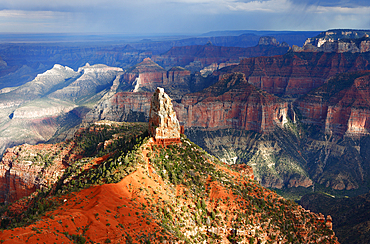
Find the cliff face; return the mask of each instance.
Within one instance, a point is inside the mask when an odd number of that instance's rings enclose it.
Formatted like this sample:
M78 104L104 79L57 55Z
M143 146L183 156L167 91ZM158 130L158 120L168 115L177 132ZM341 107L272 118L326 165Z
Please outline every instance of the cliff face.
M123 69L115 67L111 67L104 65L95 65L91 66L87 63L84 67L80 67L77 72L81 74L79 78L72 82L68 85L54 92L49 96L53 98L57 98L63 100L71 101L75 102L80 100L83 98L90 97L94 96L103 90L112 86L113 82L119 74L123 73Z
M335 76L330 79L322 86L295 101L294 105L302 123L303 128L306 132L303 141L302 154L306 155L306 167L310 173L311 177L320 184L338 190L348 190L366 187L364 183L368 178L369 170L368 163L369 163L367 151L369 148L368 144L370 127L368 122L370 113L369 99L370 75L369 71L346 73Z
M160 85L167 82L167 72L161 67L157 64L153 62L150 58L145 58L142 62L138 64L129 70L124 74L124 81L131 84L135 86L134 91L139 91L139 87L140 89L146 88L153 89L153 86Z
M180 125L175 112L173 108L172 102L169 96L165 93L163 88L158 87L156 91L153 95L151 99L151 105L149 115L149 135L153 137L155 141L176 141L180 142Z
M291 111L288 103L274 96L255 88L255 87L247 82L243 74L231 74L225 76L217 83L206 89L201 92L185 95L179 103L174 102L174 108L180 121L186 127L197 127L207 129L212 129L233 128L251 130L263 133L274 130L276 125L282 127L286 123ZM148 120L150 105L150 93L117 93L111 98L102 102L98 105L87 115L86 120L91 121L95 121L99 119L111 119L117 121L129 121L129 114L135 113L139 113L144 122Z
M366 37L355 39L344 39L336 41L330 39L328 40L319 40L319 41L316 47L310 44L306 44L302 47L292 46L294 47L292 49L296 52L328 52L343 53L347 52L354 53L361 53L368 52L370 49L370 39L367 35Z
M368 52L370 45L370 39L369 37L370 31L366 30L349 30L347 29L337 30L329 30L325 32L322 32L318 35L314 37L307 39L304 44L305 45L301 48L293 45L293 49L297 51L304 51L327 52L336 52L340 53L345 52L353 52L351 53L360 52Z
M117 88L122 69L103 65L87 65L79 69L77 72L68 67L55 64L53 68L39 75L33 80L17 88L4 91L0 94L0 125L1 129L0 140L0 144L1 154L8 147L25 143L33 144L49 140L57 131L63 127L69 128L74 126L79 123L86 112L81 114L75 113L79 108L98 100L110 91L114 93Z
M342 136L344 135L355 136L368 135L370 127L369 123L370 107L370 103L369 99L370 93L370 72L364 71L365 72L348 73L335 76L322 86L296 101L295 105L302 116L302 123L313 124L318 126L325 130L325 133Z
M153 93L147 92L119 92L110 98L102 101L98 104L86 115L85 120L90 121L107 120L116 121L141 122L149 120L150 102L151 97Z
M179 120L187 127L198 127L210 129L217 129L230 128L250 130L263 133L274 130L275 125L282 126L287 122L289 107L287 103L274 96L255 88L255 87L247 82L244 75L240 73L238 74L231 74L223 76L220 81L208 88L200 92L187 95L182 99L180 104L176 105L175 108L178 112Z
M189 93L191 89L190 78L191 72L181 67L173 67L167 71L149 58L146 58L140 63L128 70L123 74L123 78L122 82L127 84L133 92L154 92L158 86L166 88L174 97L176 97L186 93Z
M305 158L299 153L301 150L298 139L281 130L266 134L262 134L250 131L234 129L204 130L197 128L186 128L185 133L189 139L193 140L200 146L226 163L240 165L247 164L253 168L254 177L259 183L265 187L270 187L280 189L284 188L311 187L314 183L304 166L305 164Z
M112 152L112 146L117 145L123 140L127 140L126 145L119 145L122 147L129 147L135 141L131 137L136 136L147 130L147 126L139 123L127 130L132 125L128 123L100 122L102 121L85 126L79 129L75 132L72 138L56 144L43 144L33 145L25 144L7 149L0 163L0 182L2 183L0 187L0 203L8 203L16 201L22 197L29 196L37 190L44 190L54 185L62 176L67 168L80 164L80 160L85 157L89 158L89 166L99 164L110 156ZM86 165L82 171L86 169L88 165ZM99 158L98 154L103 155Z
M0 94L0 105L2 108L15 107L27 101L31 101L52 92L56 87L62 87L68 84L68 80L78 78L80 74L68 67L56 64L53 68L41 74L38 74L35 79L21 86L14 89L9 90Z
M37 190L53 185L63 173L64 170L68 165L76 156L70 151L76 146L72 143L61 143L56 145L48 144L30 145L26 144L7 149L0 163L0 182L2 183L0 189L0 203L8 203L13 202L23 197L27 197Z
M216 76L224 73L237 72L241 72L245 74L248 82L265 91L278 96L287 96L296 97L303 95L316 88L324 84L325 80L339 73L354 71L365 70L370 69L370 58L367 54L351 53L328 53L318 52L300 53L290 52L282 56L266 57L260 57L243 59L238 66L233 66L225 68L215 73Z

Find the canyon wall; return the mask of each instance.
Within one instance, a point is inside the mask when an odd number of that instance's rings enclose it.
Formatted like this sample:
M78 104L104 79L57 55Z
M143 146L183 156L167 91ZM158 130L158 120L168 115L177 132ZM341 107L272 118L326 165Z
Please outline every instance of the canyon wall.
M325 133L341 136L345 135L350 136L355 136L368 135L370 127L369 123L370 107L370 71L364 71L358 72L342 74L333 77L321 87L296 100L295 105L302 117L301 122L308 124L316 125L324 129Z
M205 89L200 92L191 94L184 96L180 103L176 106L179 119L187 128L192 127L196 127L210 129L219 129L230 128L250 130L262 133L274 130L276 125L283 127L288 119L289 104L274 96L257 89L246 81L244 74L238 74L231 74L223 76L220 81L210 87Z
M328 53L320 52L296 53L291 51L286 54L281 56L248 58L241 60L239 65L227 67L215 72L214 75L220 75L224 73L241 72L245 74L248 82L259 88L277 96L296 97L303 95L316 88L324 84L327 79L339 73L364 70L370 69L370 56L366 54L353 53Z
M68 143L30 145L26 144L7 149L0 163L0 180L1 184L0 189L0 203L8 203L13 202L23 197L28 196L38 190L52 185L61 177L65 168L79 155L75 155L71 152L75 146L74 142Z
M174 107L180 122L187 128L192 127L196 127L208 129L214 129L233 128L251 130L263 133L274 130L276 125L283 127L288 120L290 108L288 103L276 97L258 89L247 82L243 74L231 74L225 76L217 83L201 92L185 95L180 102L174 102ZM103 119L107 119L117 121L136 121L128 117L131 114L140 114L141 118L147 121L150 107L150 102L151 93L127 93L118 93L108 100L103 101L92 110L86 117L86 121L94 121Z

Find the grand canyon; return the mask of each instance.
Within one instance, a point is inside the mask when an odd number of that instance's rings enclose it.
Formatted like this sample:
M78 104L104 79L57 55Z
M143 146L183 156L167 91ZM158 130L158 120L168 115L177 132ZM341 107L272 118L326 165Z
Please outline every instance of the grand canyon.
M88 47L81 44L2 44L0 48L0 150L2 154L0 165L1 241L5 243L86 243L321 243L366 243L370 232L368 215L369 207L367 203L370 181L370 97L370 30L329 30L319 33L273 33L269 36L246 35L205 37L170 41L147 42L143 41L112 45L102 44ZM343 210L339 211L322 202L327 198ZM353 218L339 219L352 214L358 216L360 223L354 223ZM365 201L354 210L347 207ZM360 235L349 234L347 228Z

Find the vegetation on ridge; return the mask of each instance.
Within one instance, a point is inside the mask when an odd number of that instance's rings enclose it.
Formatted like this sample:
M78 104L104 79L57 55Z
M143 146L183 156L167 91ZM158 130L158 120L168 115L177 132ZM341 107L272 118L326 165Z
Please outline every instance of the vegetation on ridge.
M22 224L29 224L28 229L36 236L43 236L51 225L57 232L49 234L48 238L65 238L76 243L95 242L157 243L165 240L182 243L199 243L203 241L217 243L221 241L253 243L260 241L275 242L306 243L322 241L329 243L336 243L332 231L325 223L323 217L308 212L292 201L283 199L274 192L263 188L257 182L242 174L235 171L201 149L185 137L181 138L182 143L164 147L153 144L145 138L146 130L139 135L130 134L134 129L128 129L129 136L122 138L122 143L109 139L113 137L117 139L119 134L110 132L115 131L114 126L107 123L80 130L75 139L76 144L82 146L81 153L85 156L68 167L63 176L51 189L40 192L29 202L25 212L12 216L11 209L15 209L15 204L10 205L2 213L7 221L2 221L3 228L13 228ZM96 226L111 233L104 238L95 236ZM86 226L80 216L89 216L90 221ZM9 241L6 230L0 237ZM23 228L15 228L12 233L20 233ZM113 188L111 195L101 195ZM115 202L120 205L109 204L110 197ZM28 240L32 240L33 236L28 236ZM102 160L95 161L91 157ZM100 158L95 155L105 155ZM121 192L118 196L115 191ZM102 211L106 205L106 211Z

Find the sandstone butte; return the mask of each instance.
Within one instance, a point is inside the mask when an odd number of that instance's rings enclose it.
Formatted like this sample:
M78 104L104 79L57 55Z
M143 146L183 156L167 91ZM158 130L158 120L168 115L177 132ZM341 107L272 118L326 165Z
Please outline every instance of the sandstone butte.
M145 58L143 61L125 72L123 76L123 81L134 86L134 92L142 90L154 90L157 86L161 86L175 83L184 83L185 77L190 76L190 71L179 67L174 67L167 71L163 68L154 62L149 58Z

